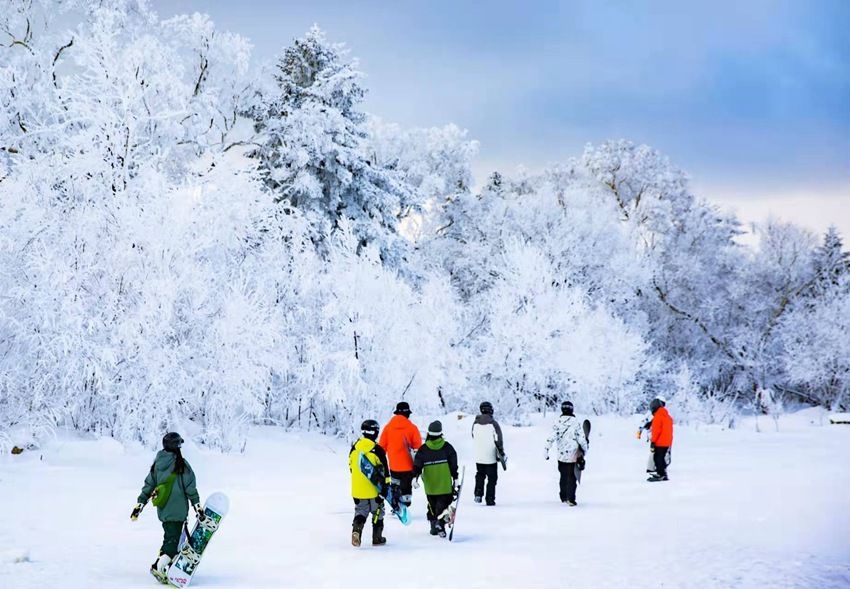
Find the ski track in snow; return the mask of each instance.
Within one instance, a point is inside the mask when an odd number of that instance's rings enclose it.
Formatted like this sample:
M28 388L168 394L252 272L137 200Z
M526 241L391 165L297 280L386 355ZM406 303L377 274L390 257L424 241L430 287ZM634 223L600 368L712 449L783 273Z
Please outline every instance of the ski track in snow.
M349 545L352 510L346 461L349 443L311 434L288 433L266 428L254 430L245 455L223 455L187 445L184 453L196 470L202 498L218 489L229 494L232 509L207 551L192 586L199 588L331 588L388 584L399 588L628 587L725 587L817 588L850 587L850 426L822 426L812 410L784 418L778 433L765 421L763 434L748 425L732 431L678 427L669 483L645 483L646 444L634 440L634 420L596 417L577 509L558 502L556 462L543 460L543 444L552 415L533 427L505 428L510 470L501 471L496 508L473 504L474 465L471 460L470 419L443 418L447 433L468 471L453 544L428 535L421 489L414 492L413 523L408 528L389 517L385 531L389 545L373 549L367 540L359 550ZM64 435L42 450L0 460L0 587L12 589L106 587L134 589L158 586L147 571L161 540L161 527L150 504L135 524L128 517L154 453L104 440L86 440ZM429 420L414 414L421 429Z

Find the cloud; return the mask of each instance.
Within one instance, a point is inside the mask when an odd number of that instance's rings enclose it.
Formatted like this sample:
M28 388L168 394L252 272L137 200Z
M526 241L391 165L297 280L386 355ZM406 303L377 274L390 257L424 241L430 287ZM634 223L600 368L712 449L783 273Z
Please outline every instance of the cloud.
M744 195L751 186L804 194L827 178L835 185L850 186L850 37L845 29L850 19L850 1L824 0L814 6L808 0L703 0L688 2L670 0L636 3L607 0L542 0L532 4L498 0L482 4L443 0L395 2L391 11L380 1L313 0L232 2L228 0L159 0L155 3L164 14L196 10L209 12L219 24L252 38L259 59L269 59L316 21L327 30L331 39L346 42L368 75L367 109L389 120L416 127L454 122L482 141L480 168L493 166L510 171L522 163L533 169L579 154L585 143L621 137L658 147L702 184L739 186L730 194Z

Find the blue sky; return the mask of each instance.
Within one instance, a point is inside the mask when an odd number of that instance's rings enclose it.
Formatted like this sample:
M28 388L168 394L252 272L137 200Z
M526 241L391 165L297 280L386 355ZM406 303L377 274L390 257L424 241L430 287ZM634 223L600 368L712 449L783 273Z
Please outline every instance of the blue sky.
M799 203L830 201L840 225L850 227L850 0L691 0L611 0L450 2L444 0L383 2L348 0L277 1L267 0L158 0L153 3L163 17L179 12L208 12L220 26L251 38L257 59L271 59L315 22L325 29L330 39L346 42L368 77L368 111L404 125L436 125L454 121L483 144L476 172L481 177L494 167L510 173L520 164L535 169L580 153L584 143L622 137L656 146L690 174L699 193L714 199L788 217L796 213L776 204L792 198Z

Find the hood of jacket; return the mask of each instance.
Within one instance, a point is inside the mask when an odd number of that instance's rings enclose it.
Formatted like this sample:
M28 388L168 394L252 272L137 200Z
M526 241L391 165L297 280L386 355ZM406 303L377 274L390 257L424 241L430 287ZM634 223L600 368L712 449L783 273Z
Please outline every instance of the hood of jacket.
M176 461L176 454L163 450L159 450L155 456L154 465L155 470L161 473L170 474Z
M445 437L438 437L440 438L426 440L425 445L432 450L436 451L441 450L446 443Z
M407 428L411 422L409 418L403 415L396 414L388 421L384 429L392 429Z

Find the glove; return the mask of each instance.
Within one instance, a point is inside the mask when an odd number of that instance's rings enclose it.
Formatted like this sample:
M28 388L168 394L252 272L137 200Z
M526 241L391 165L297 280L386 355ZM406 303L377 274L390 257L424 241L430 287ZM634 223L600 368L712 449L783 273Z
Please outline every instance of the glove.
M413 488L418 489L420 488L420 484L418 476L417 478L413 479L413 480L412 484Z
M650 447L651 451L654 452L656 448L656 446L654 442L651 442Z
M399 487L393 485L391 478L387 477L381 485L379 492L380 497L385 500L389 498L392 493L397 497L399 494Z
M131 521L136 521L139 516L144 508L144 504L138 502L132 511L130 517Z
M194 510L195 510L198 522L202 522L206 520L206 516L203 507L199 502L193 505Z

